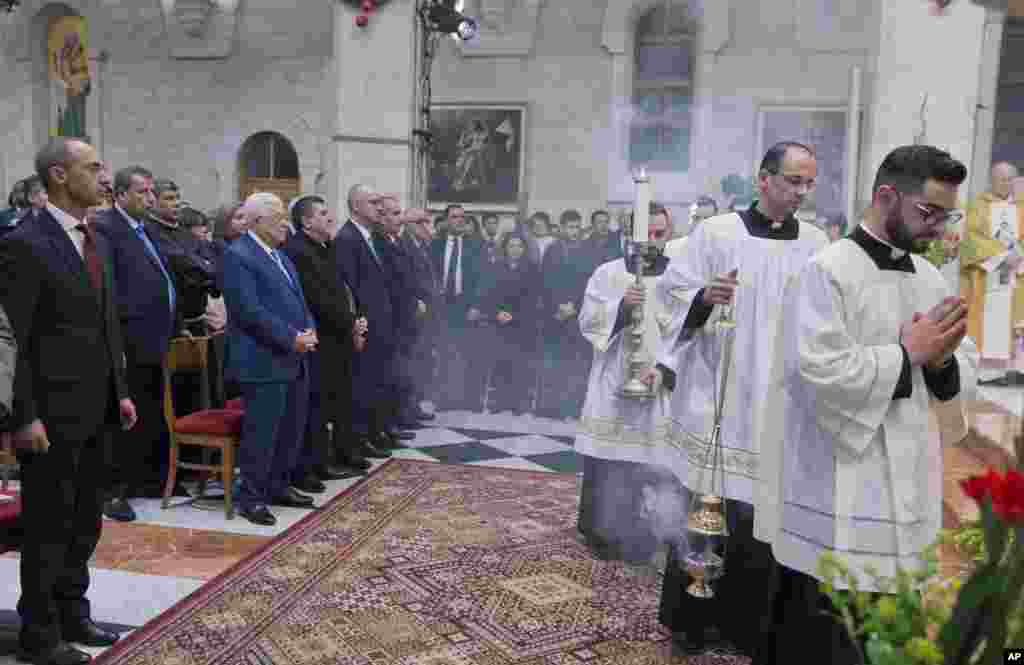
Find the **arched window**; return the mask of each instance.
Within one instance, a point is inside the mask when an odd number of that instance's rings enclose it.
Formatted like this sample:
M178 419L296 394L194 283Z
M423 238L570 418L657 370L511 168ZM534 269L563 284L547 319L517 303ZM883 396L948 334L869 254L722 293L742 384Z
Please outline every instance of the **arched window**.
M633 82L633 116L630 129L630 166L662 171L685 172L689 169L692 124L693 74L696 26L686 2L667 2L643 15L637 23L635 46L635 64Z
M262 132L249 137L243 145L240 154L240 198L244 198L255 191L265 191L277 194L286 203L301 192L301 181L298 156L291 142L281 135L274 132Z

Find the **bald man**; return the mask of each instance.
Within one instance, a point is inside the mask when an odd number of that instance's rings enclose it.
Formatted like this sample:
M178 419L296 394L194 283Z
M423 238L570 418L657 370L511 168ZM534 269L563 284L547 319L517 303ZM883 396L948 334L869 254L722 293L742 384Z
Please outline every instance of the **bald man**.
M1024 266L1018 241L1024 237L1024 187L1014 187L1014 179L1018 177L1017 167L1005 162L998 162L992 168L990 190L978 195L968 207L965 237L961 247L961 294L969 304L968 335L973 338L981 353L980 384L1008 385L1012 379L1008 374L1013 338L1012 330L1015 323L1024 319L1024 290L1021 286Z

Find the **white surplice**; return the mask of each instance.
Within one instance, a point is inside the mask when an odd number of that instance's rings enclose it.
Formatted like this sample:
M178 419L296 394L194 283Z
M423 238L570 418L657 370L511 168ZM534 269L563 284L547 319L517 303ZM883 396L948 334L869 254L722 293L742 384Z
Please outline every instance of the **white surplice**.
M937 537L942 515L942 452L937 414L954 442L967 434L961 397L939 404L929 392L921 369L912 369L912 392L909 398L893 399L903 365L903 352L899 344L900 325L954 292L932 263L913 255L914 272L883 269L854 240L843 239L817 254L786 288L769 394L762 464L763 475L755 518L755 537L771 544L777 562L814 577L821 554L833 551L857 573L863 590L875 589L863 570L868 564L886 578L894 575L898 565L910 570L920 565L920 552ZM974 370L969 358L957 352L962 385L973 380Z
M816 251L828 245L828 236L816 226L801 221L796 239L759 238L749 233L739 214L729 213L705 220L688 236L679 256L672 259L658 289L658 296L673 318L667 334L673 347L658 360L676 372L676 387L673 393L665 463L688 489L700 492L712 492L708 441L714 423L714 392L722 338L715 330L720 308L716 306L703 327L684 331L685 320L698 291L718 276L737 268L739 283L733 305L736 327L721 432L724 460L724 497L753 504L759 471L761 413L770 367L770 354L785 279L797 272Z
M659 386L653 399L643 400L619 397L616 392L629 377L627 337L631 329L631 322L613 334L613 330L621 302L628 287L635 283L635 276L627 271L625 260L619 259L599 266L588 282L579 319L582 335L595 347L586 398L575 443L576 453L603 459L656 465L662 463L665 454L659 448L664 445L670 399L670 392ZM662 276L642 277L648 295L644 315L644 343L652 360L658 358L666 347L664 333L671 320L654 295Z

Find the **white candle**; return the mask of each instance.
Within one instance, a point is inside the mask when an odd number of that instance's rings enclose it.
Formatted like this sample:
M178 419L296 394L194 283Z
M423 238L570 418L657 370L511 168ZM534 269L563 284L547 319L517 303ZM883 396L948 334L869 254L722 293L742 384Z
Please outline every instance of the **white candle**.
M642 167L634 178L636 188L633 218L633 239L637 242L648 242L648 222L651 194L650 181Z

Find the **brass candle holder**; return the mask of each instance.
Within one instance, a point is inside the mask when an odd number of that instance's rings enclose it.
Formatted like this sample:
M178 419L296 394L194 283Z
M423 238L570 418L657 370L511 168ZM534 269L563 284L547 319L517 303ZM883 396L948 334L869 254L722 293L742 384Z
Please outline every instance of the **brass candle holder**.
M736 323L733 317L732 305L720 309L719 318L714 324L715 334L720 336L722 344L718 367L715 373L716 382L714 394L714 423L710 437L704 442L710 460L705 459L711 474L710 485L707 493L694 493L687 521L687 530L704 538L705 544L703 551L690 553L685 559L686 569L693 581L685 590L689 595L699 598L713 598L715 594L710 584L724 574L725 551L729 532L724 494L724 468L721 438L721 427L728 381ZM716 547L722 550L721 556L715 552Z
M654 387L642 381L641 377L652 364L651 357L646 348L644 338L645 314L644 307L639 305L632 308L630 329L626 335L626 346L628 357L629 374L627 379L617 392L620 397L631 399L653 399L655 395ZM628 258L635 261L636 271L635 284L641 287L645 265L650 254L657 251L655 245L649 242L632 242L633 255Z

